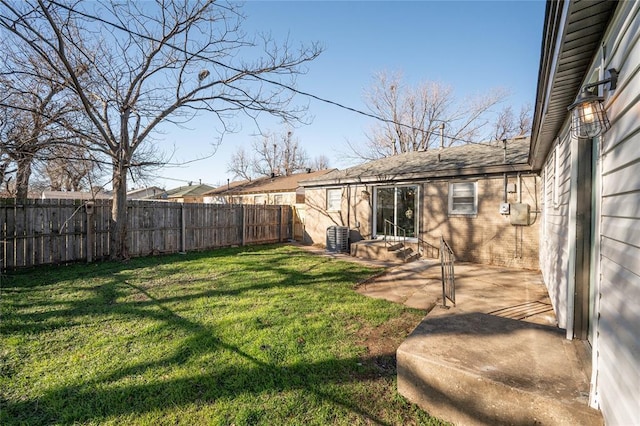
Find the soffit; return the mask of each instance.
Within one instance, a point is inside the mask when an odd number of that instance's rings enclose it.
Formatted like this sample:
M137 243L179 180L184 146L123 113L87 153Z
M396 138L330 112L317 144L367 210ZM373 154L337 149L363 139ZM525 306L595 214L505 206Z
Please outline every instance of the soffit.
M552 1L547 3L537 95L529 157L529 162L534 170L539 170L553 144L553 140L558 134L568 115L567 107L572 104L578 94L614 10L617 3L608 1L597 1L573 0L568 2Z

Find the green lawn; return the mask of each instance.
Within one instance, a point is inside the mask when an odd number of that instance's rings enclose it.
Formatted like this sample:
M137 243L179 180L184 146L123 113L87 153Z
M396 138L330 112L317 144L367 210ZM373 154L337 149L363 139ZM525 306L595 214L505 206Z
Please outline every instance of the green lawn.
M48 267L1 277L0 424L227 424L232 425L276 424L441 424L397 394L394 350L410 329L420 321L422 312L360 295L353 290L357 282L380 271L309 254L292 246L264 246L135 259L128 262Z

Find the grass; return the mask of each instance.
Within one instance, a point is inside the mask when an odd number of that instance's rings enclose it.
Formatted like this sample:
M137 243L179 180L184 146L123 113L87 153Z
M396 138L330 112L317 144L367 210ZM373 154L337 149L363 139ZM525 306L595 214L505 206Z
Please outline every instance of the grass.
M0 424L215 424L226 425L283 424L313 425L334 424L441 424L396 393L394 349L423 313L402 306L362 296L353 291L355 284L378 270L313 255L291 246L265 246L136 259L126 262L42 268L1 277ZM391 347L386 350L368 350L367 341L380 335Z

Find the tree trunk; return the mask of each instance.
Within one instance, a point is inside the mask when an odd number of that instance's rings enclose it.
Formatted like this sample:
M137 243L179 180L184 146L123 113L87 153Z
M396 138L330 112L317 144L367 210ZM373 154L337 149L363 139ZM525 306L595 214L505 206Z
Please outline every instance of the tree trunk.
M128 258L127 235L127 188L126 177L127 169L118 161L114 159L113 170L113 192L110 239L110 255L111 259L119 260Z
M5 180L7 172L7 170L9 166L9 160L7 159L0 163L0 192L2 192L2 186L5 185ZM8 187L7 190L8 192Z
M28 195L29 181L31 173L32 160L32 156L28 154L20 155L16 162L17 166L16 179L16 199L26 199Z

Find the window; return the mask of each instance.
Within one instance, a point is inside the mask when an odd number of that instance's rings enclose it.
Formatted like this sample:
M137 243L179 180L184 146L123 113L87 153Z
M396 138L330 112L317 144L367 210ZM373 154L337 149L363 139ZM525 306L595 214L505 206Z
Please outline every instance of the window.
M335 189L327 189L326 196L326 207L327 211L339 211L341 208L341 203L342 191L339 187Z
M261 204L265 204L265 197L262 195L258 195L254 196L254 204L258 205Z
M274 195L274 204L277 205L282 205L283 203L283 195L279 194L278 195Z
M449 184L449 214L472 215L477 213L477 182L455 182Z

